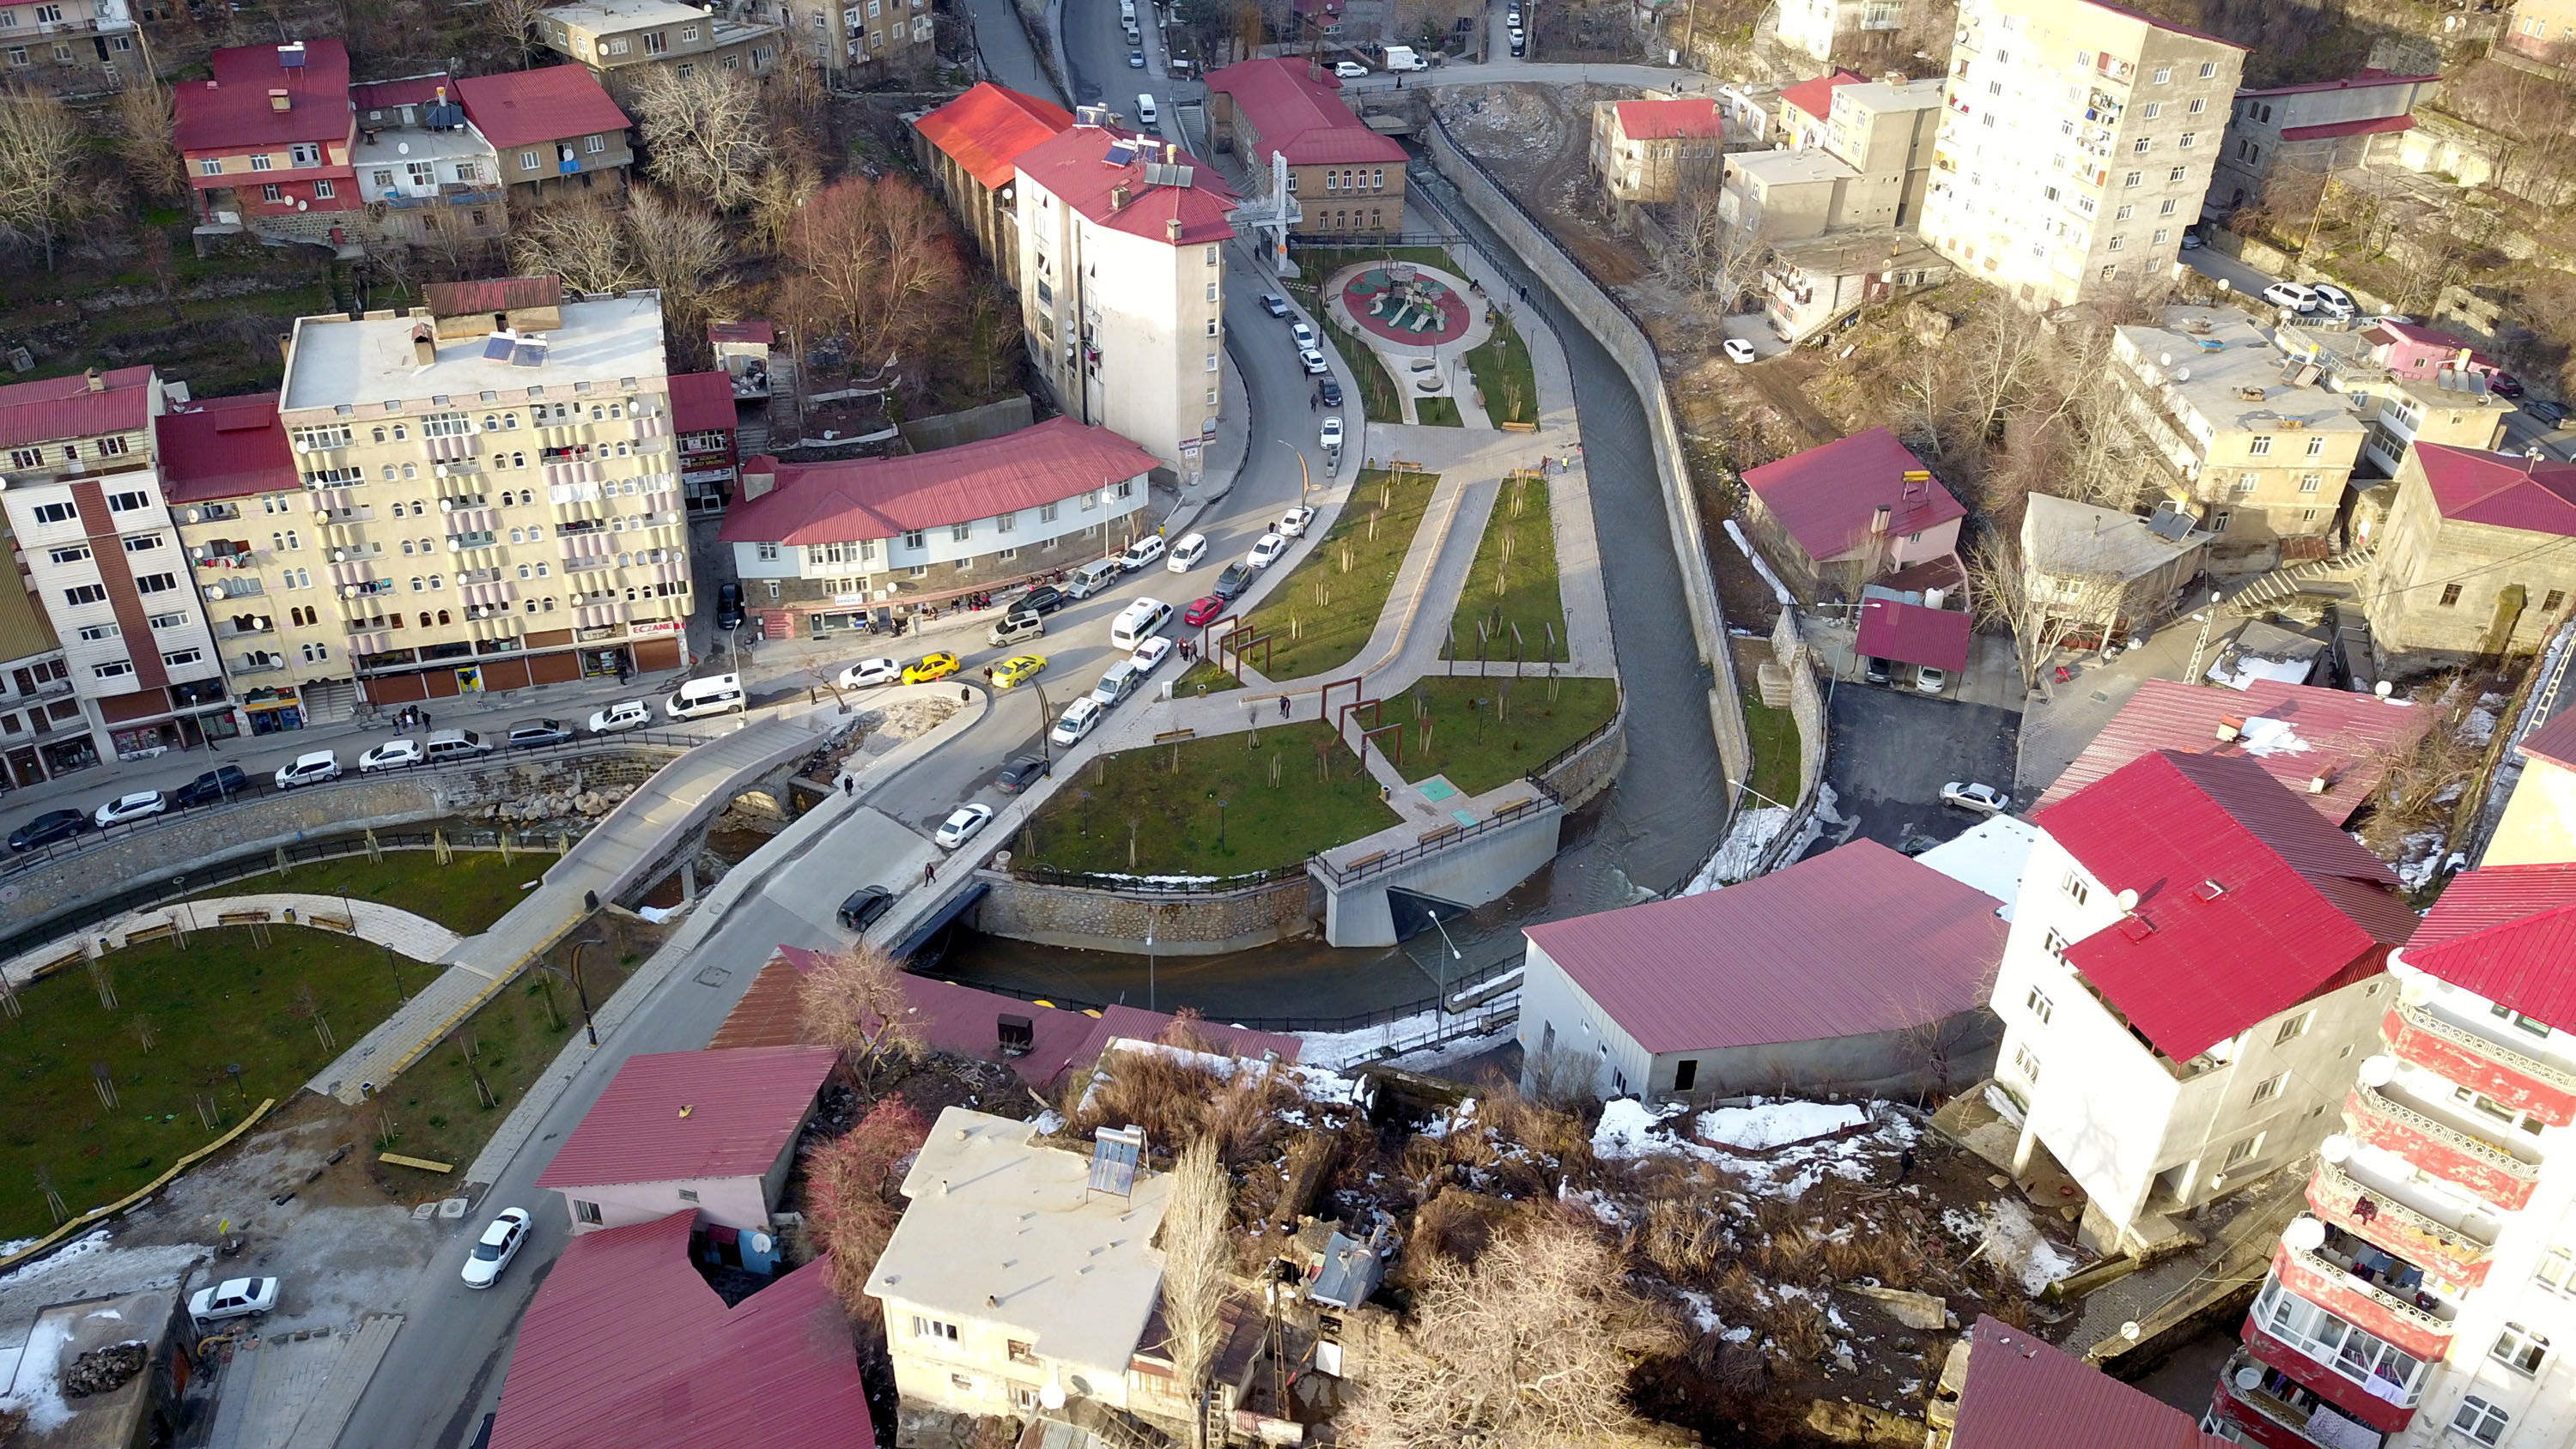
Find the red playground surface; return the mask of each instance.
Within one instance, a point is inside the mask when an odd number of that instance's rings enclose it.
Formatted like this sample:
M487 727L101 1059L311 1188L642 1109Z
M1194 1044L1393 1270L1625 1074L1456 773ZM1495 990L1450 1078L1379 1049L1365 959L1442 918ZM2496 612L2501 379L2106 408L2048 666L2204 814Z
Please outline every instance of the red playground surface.
M1429 347L1459 340L1467 332L1472 314L1467 297L1448 281L1398 262L1392 267L1374 266L1355 273L1342 289L1344 305L1353 322L1379 338L1398 343Z

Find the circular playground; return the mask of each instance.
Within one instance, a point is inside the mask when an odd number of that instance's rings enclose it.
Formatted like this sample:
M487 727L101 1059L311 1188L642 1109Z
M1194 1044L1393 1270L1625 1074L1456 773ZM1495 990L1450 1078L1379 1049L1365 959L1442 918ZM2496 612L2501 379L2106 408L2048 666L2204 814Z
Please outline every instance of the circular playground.
M1349 267L1330 281L1326 293L1336 311L1375 348L1384 352L1429 354L1433 349L1478 345L1490 335L1486 299L1465 281L1443 270L1408 261L1392 260Z

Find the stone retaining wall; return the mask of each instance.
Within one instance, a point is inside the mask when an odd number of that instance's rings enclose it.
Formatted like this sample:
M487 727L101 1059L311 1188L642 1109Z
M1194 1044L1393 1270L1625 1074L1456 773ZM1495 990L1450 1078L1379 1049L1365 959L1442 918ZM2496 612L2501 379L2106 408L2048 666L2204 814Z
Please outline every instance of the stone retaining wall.
M1627 704L1623 691L1619 711L1608 730L1541 778L1560 798L1569 812L1577 810L1613 784L1625 766L1627 758L1626 724Z
M1023 880L999 870L983 870L975 878L989 888L973 910L971 925L984 934L1070 948L1139 953L1150 921L1159 955L1215 955L1273 943L1311 933L1322 910L1322 887L1310 877L1302 874L1233 891L1183 894L1084 887Z

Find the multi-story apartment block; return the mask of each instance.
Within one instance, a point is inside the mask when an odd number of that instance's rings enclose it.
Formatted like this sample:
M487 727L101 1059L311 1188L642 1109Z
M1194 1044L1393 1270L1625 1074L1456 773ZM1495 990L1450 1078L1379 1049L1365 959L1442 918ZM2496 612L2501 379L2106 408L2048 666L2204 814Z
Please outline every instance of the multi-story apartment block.
M336 37L274 45L218 48L211 57L213 80L183 82L174 87L175 140L197 199L201 228L216 231L247 230L262 236L345 245L363 216L359 182L352 161L359 131L349 96L350 67L346 50Z
M2031 818L2037 828L1991 1004L2006 1026L1997 1078L2028 1103L2016 1167L2043 1144L2088 1193L2081 1235L2101 1252L2125 1250L2165 1240L2172 1220L2297 1160L2331 1130L2325 1115L2353 1080L2352 1048L2388 1004L2382 961L2416 926L2390 870L2251 758L2163 750L2146 753Z
M1012 193L1018 156L1071 127L1073 114L1052 102L982 81L962 95L913 121L916 157L987 260L1015 292L1019 287L1020 245Z
M1075 126L1019 156L1015 197L1025 335L1039 375L1064 412L1127 437L1184 474L1194 473L1203 440L1215 432L1222 399L1224 244L1234 237L1230 216L1239 203L1214 169L1164 143L1110 129L1088 108Z
M2360 389L2346 383L2367 424L2362 457L2381 476L2394 477L2416 444L2423 443L2481 451L2501 448L2508 420L2518 409L2467 374L2445 372L2425 382L2393 377Z
M1403 232L1406 153L1393 139L1372 129L1341 100L1340 83L1312 59L1280 57L1246 61L1214 71L1207 77L1213 131L1221 148L1231 148L1251 175L1258 190L1268 191L1274 155L1286 158L1289 193L1299 200L1295 231L1328 235L1393 235Z
M1943 83L1937 79L1910 81L1892 75L1879 81L1840 80L1818 93L1827 110L1821 123L1794 129L1790 147L1779 151L1734 153L1726 158L1721 217L1766 241L1792 240L1852 229L1892 231L1917 224L1930 183L1934 141L1942 113Z
M1589 163L1614 201L1655 204L1673 202L1686 181L1719 176L1726 126L1716 101L1708 96L1595 102Z
M297 319L289 341L280 411L309 499L312 578L320 584L365 699L379 705L679 666L692 589L656 294L569 301L552 276L430 286L426 309Z
M1905 0L1784 0L1777 10L1776 33L1781 43L1823 64L1866 63L1886 53L1906 21Z
M782 42L797 49L842 85L864 85L888 74L914 71L935 61L935 21L930 0L809 0L804 4L781 4Z
M147 366L0 388L0 444L8 449L0 493L31 590L49 616L96 752L130 758L189 748L239 732L198 595L194 572L169 515L154 448L154 421L168 406L164 386Z
M469 120L451 78L441 73L351 86L348 102L358 116L358 134L350 159L364 199L365 229L371 236L390 243L418 245L442 240L487 241L507 235L507 218L496 150Z
M539 42L581 64L614 86L624 72L646 65L667 65L684 76L704 67L758 76L774 70L788 41L780 26L669 0L578 0L542 10L533 27Z
M2333 172L2396 159L2404 133L2414 127L2414 106L2431 98L2442 77L2434 74L2401 74L2369 70L2353 78L2237 92L2208 195L2207 210L2218 216L2264 200L2274 177L2300 177L2311 188Z
M2566 1350L2576 1343L2576 1157L2570 1156L2576 1097L2576 996L2567 967L2576 933L2576 866L2563 861L2483 867L2456 877L2388 969L2400 988L2377 1025L2381 1053L2366 1059L2305 1192L2310 1212L2290 1222L2242 1332L2243 1346L2224 1369L2205 1425L2239 1442L2294 1449L2310 1446L2493 1446L2502 1449L2564 1445L2576 1431L2576 1372Z
M1960 9L1948 101L1935 150L1935 175L1924 211L1923 235L1969 273L1999 286L2024 305L2042 308L2072 304L2161 275L2178 258L2181 229L2197 220L2241 73L2243 48L2098 0L1967 0Z
M527 206L597 187L623 192L634 158L626 133L631 123L587 67L557 66L466 79L455 89L468 121L494 151L498 176L514 205Z
M2576 54L2576 0L2521 0L2512 7L2507 25L2494 43L2495 49L2520 58L2552 66L2560 65L2572 54Z
M74 696L64 652L41 600L26 588L23 577L18 587L0 587L0 758L7 766L0 788L19 787L41 782L60 770L78 769L96 761L96 750L78 700ZM0 511L0 530L5 530L5 513ZM17 548L12 536L7 547Z
M2162 492L2216 536L2209 553L2212 572L2258 572L2278 562L2285 540L2313 540L2320 549L2333 528L2367 429L2343 396L2323 387L2321 369L2284 351L2241 314L2228 309L2173 307L2160 324L2117 327L2113 350L2125 421L2141 452L2154 461Z
M684 496L691 513L721 513L733 498L739 476L738 431L740 425L738 403L730 374L720 371L672 375L669 386Z
M0 84L40 88L64 94L84 94L108 91L145 72L137 27L125 0L8 0L0 5Z

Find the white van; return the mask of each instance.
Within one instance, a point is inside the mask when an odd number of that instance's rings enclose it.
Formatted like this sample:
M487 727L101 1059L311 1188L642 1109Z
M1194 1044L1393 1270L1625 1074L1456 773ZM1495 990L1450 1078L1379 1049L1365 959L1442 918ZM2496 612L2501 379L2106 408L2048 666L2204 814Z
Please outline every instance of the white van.
M1132 542L1119 559L1122 568L1131 571L1146 568L1162 558L1166 549L1166 542L1160 534L1145 535Z
M1131 650L1145 638L1158 633L1172 617L1172 607L1167 603L1148 597L1135 600L1113 621L1109 638L1114 647Z
M1158 113L1154 99L1150 94L1141 93L1137 96L1138 116L1139 125L1152 126L1158 122Z
M1135 0L1120 0L1120 8L1122 19L1129 21L1137 20L1137 12Z
M740 713L746 708L747 700L737 673L729 673L686 682L666 700L665 711L672 720L684 720L725 713Z
M1107 670L1089 697L1104 709L1115 706L1131 693L1143 676L1131 660L1122 660Z
M1194 532L1185 536L1172 546L1165 565L1168 570L1177 573L1187 572L1201 560L1209 549L1208 539L1202 534Z
M1063 586L1062 593L1076 600L1085 599L1109 587L1123 571L1117 559L1104 559L1085 564L1073 570Z

